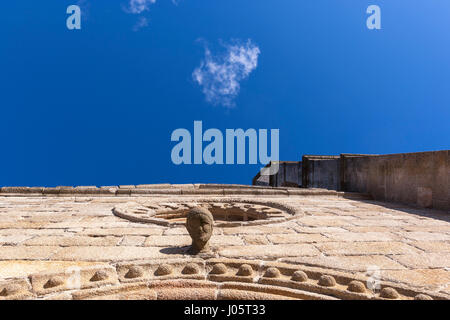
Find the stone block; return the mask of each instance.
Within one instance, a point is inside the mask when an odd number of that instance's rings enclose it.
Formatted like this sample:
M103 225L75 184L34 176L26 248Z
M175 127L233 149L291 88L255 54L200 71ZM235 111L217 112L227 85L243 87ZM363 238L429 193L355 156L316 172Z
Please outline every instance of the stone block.
M145 247L123 246L110 247L100 246L87 246L83 247L64 247L51 258L55 260L72 261L120 261L146 259L161 259L168 258L167 254L161 251L163 249L156 247ZM179 254L171 254L170 258L176 258L182 256ZM0 249L0 257L2 256Z
M312 245L308 244L284 244L282 245L258 245L236 246L226 247L220 248L218 252L221 256L228 257L232 257L263 258L267 258L271 259L276 258L291 256L313 256L321 253Z
M26 241L22 245L29 246L53 246L57 245L62 247L75 246L114 246L118 244L122 237L108 236L93 237L89 236L38 236Z
M327 255L362 255L366 254L379 255L396 255L405 254L412 255L419 252L419 250L407 244L400 242L393 242L328 242L317 244L316 247L323 253Z
M331 240L322 235L318 234L276 234L272 235L270 234L266 237L274 244L282 244L309 243L313 243L320 242L329 241Z
M15 279L17 280L12 280L0 281L0 300L21 300L28 299L34 297L30 290L30 286L25 279Z
M61 248L57 246L52 246L34 247L0 246L0 260L20 260L39 259L46 260L53 256Z
M167 183L165 184L144 184L136 185L136 188L145 189L169 189L173 186L172 185Z
M84 288L90 288L114 284L118 284L118 277L115 269L111 267L97 266L92 267L78 268L71 268L66 271L68 272L54 273L42 273L31 275L30 279L33 290L35 292L39 295L43 295L56 292Z
M137 235L146 236L151 235L160 235L164 232L162 228L150 227L143 227L139 228L135 227L129 227L127 228L98 228L86 229L78 234L79 235L103 236L114 236Z

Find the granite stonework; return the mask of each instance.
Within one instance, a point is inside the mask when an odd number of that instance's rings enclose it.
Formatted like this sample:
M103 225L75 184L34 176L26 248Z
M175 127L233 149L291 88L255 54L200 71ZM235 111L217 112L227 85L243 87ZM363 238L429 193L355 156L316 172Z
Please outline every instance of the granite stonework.
M410 204L426 208L433 208L450 211L450 150L442 151L410 153L373 156L353 156L341 155L342 177L342 189L351 192L359 192L368 193L376 200Z
M304 155L301 161L289 162L289 166L284 166L276 175L268 177L255 176L252 183L276 187L281 185L277 181L285 181L286 177L299 175L297 167L301 167L301 182L298 187L309 188L324 188L324 189L367 194L376 200L405 204L425 208L432 208L450 211L450 150L439 151L378 155L350 154L342 154L338 156L310 155Z
M277 172L270 175L261 175L260 171L252 180L252 185L264 186L281 187L302 187L302 162L296 161L271 161L264 167ZM278 170L273 170L276 168Z
M2 188L0 195L0 299L282 299L450 299L450 215L445 211L413 207L367 199L358 194L316 189L254 187L235 185L163 185L33 188ZM215 220L211 229L208 252L189 251L192 240L185 226L190 210L199 206L208 209Z

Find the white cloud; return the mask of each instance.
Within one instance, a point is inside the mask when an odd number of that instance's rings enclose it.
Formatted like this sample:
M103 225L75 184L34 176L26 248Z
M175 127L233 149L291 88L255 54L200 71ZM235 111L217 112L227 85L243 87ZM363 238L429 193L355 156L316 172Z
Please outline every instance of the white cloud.
M251 40L244 43L223 44L226 50L224 54L214 56L208 48L205 48L205 57L200 66L195 69L192 75L194 80L202 87L202 91L205 95L206 100L214 105L222 105L226 107L232 107L235 105L234 100L240 92L240 82L248 78L251 72L257 67L258 57L260 53L259 47L251 42Z
M130 13L135 14L139 14L150 9L149 8L150 5L155 3L157 1L155 0L130 0L129 3L129 7L128 9Z
M156 3L156 0L128 0L128 7L123 6L123 10L128 13L137 15L141 15L133 27L133 31L137 31L148 26L148 19L142 15L144 12L149 10L150 5Z
M140 29L148 26L148 19L145 17L139 17L138 21L136 23L133 27L133 31L137 31L140 30Z

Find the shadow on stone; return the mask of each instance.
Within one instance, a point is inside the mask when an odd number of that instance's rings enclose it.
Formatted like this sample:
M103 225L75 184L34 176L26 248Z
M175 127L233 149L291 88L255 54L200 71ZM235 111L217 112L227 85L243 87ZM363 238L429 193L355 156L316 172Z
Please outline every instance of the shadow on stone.
M190 250L191 246L182 246L180 247L169 247L161 249L160 252L164 254L173 255L185 255L189 254L189 248Z
M435 219L447 222L450 222L450 215L446 212L442 210L429 208L423 208L406 204L391 202L386 202L375 200L367 200L361 199L360 202L381 206L385 208L390 209L401 211L406 213L423 217Z

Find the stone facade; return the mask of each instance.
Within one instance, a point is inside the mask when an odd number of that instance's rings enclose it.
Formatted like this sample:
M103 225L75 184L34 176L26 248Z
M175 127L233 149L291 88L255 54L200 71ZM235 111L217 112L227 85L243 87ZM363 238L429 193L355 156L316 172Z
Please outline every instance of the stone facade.
M302 185L309 188L322 188L334 190L341 190L340 185L340 165L339 156L322 156L304 155L302 158L302 166L304 167L302 177Z
M382 155L342 154L338 156L325 156L307 155L303 156L302 161L296 163L301 166L302 182L298 185L305 188L321 188L340 191L366 193L378 200L405 204L427 208L433 208L450 211L450 150L441 151ZM277 181L285 181L285 177L298 175L298 171L290 161L291 166L284 166L277 175L266 177L264 185L273 186L281 186ZM253 184L259 181L257 176L253 179Z
M234 185L140 185L142 186L57 188L5 188L0 195L0 299L260 299L448 299L450 295L450 217L446 212L429 209L420 209L367 199L358 194L315 189L253 187ZM216 220L210 243L210 253L194 255L187 252L192 240L182 222L191 205L207 204ZM133 216L149 217L138 222Z
M265 167L268 168L274 166L278 166L278 170L276 174L270 175L262 175L259 173L254 177L252 181L252 185L266 186L279 187L302 187L302 162L294 161L278 161L276 162L271 162Z
M376 199L384 201L403 203L429 208L433 208L450 211L450 150L443 151L411 153L360 157L348 155L341 156L343 190L355 192L368 192Z

